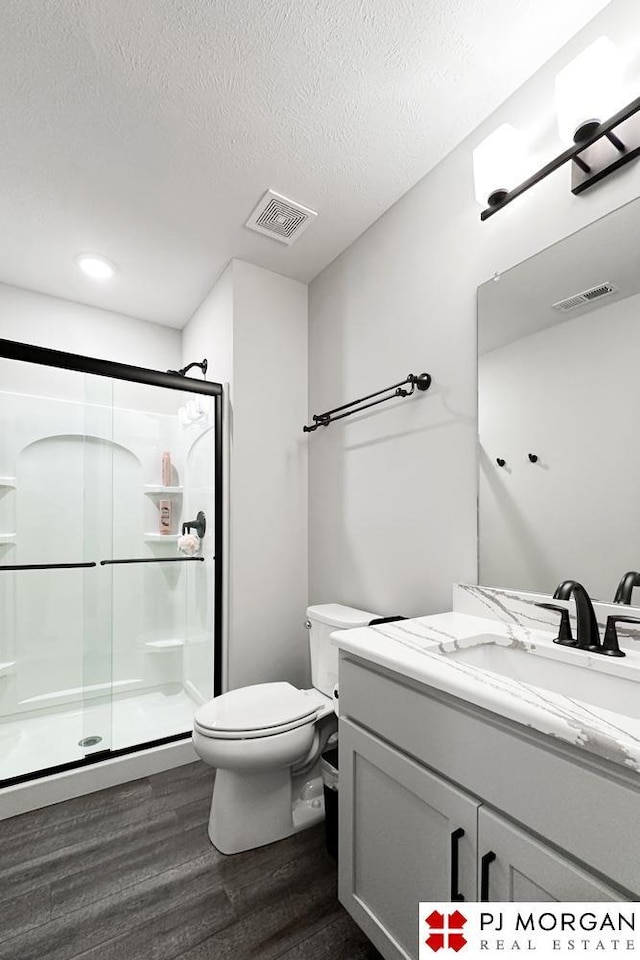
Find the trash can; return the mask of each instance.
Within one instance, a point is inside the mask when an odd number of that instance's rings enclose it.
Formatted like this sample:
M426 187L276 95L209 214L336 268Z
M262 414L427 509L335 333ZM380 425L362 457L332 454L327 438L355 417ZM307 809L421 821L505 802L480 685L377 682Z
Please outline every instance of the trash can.
M322 753L321 766L323 783L325 814L325 840L327 849L330 855L337 861L338 857L338 806L339 772L338 751L337 747Z

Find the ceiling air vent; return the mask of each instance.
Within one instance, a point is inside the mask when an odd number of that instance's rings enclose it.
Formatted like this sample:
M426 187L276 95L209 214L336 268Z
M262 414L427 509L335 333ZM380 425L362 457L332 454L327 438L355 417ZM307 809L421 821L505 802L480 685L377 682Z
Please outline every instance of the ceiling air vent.
M289 245L293 243L307 228L317 215L314 211L294 202L269 189L261 199L246 223L246 227Z
M552 304L553 309L562 312L567 312L611 294L617 292L617 289L613 283L609 282L605 282L587 290Z

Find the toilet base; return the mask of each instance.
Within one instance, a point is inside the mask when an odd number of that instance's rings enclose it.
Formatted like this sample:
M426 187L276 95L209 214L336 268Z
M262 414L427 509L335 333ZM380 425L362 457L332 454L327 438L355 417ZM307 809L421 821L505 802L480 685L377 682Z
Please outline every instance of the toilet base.
M292 778L290 767L273 771L263 771L251 773L217 769L208 829L209 838L218 851L224 854L233 854L266 845L288 837L319 822L324 819L324 804L321 778Z

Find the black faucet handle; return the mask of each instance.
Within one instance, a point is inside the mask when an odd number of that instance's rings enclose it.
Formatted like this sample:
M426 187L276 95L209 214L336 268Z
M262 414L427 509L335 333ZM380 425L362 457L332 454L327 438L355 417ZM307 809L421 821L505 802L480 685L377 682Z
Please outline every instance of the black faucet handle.
M573 638L568 609L562 606L555 604L543 602L539 602L534 605L541 608L561 613L561 617L558 636L552 642L562 645L577 647L577 641Z
M626 656L625 652L620 650L619 646L616 623L631 623L640 624L640 618L619 615L610 615L607 619L607 623L604 636L603 644L600 652L605 655L616 657L622 657Z

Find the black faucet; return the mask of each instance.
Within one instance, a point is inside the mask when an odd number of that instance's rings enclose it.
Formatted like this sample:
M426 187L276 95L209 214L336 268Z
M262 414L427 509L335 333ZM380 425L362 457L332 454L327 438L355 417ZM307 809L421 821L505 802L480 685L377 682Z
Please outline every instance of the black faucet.
M568 580L561 583L556 589L553 595L554 599L568 600L573 596L576 606L577 631L576 644L577 649L601 652L601 644L598 624L592 602L585 588L579 582Z
M632 594L634 587L640 586L640 573L634 571L630 571L623 575L618 585L614 599L614 603L627 604L631 604Z

